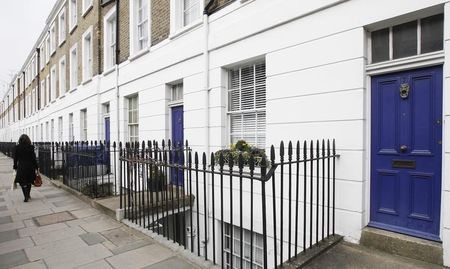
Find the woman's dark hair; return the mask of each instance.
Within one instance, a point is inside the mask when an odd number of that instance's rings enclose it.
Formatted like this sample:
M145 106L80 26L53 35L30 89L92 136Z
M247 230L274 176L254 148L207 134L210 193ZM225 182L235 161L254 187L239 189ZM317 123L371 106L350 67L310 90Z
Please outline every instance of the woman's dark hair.
M22 134L19 139L19 145L31 145L31 141L29 137L25 134Z

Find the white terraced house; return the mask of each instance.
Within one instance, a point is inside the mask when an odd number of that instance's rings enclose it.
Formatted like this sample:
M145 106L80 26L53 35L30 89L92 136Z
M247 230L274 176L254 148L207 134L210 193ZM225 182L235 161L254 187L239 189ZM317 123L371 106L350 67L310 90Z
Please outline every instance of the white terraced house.
M125 142L160 141L152 156L146 156L161 162L138 162L138 168L115 168L115 175L128 171L115 188L123 195L122 209L129 221L164 235L214 263L229 268L273 268L332 234L340 235L347 241L382 248L384 243L374 244L381 238L388 243L399 235L401 244L424 245L432 249L431 259L416 253L396 253L450 267L450 101L449 97L450 17L450 1L444 0L331 0L309 1L287 0L90 0L58 0L44 26L26 61L12 81L0 104L0 141L14 143L23 132L36 142L107 141ZM221 172L220 155L210 156L218 150L227 154L231 144L236 149L252 151L267 156L267 163L256 160L256 169L247 157L239 170L239 157L227 158ZM146 178L159 177L160 172L172 185L154 191ZM174 209L175 200L164 200L179 191L188 196ZM181 153L168 152L169 165L163 163L169 138L173 150ZM142 206L151 199L163 199L155 206ZM335 154L331 141L328 154L327 139L335 139ZM195 168L195 152L199 152L199 169ZM271 145L275 146L276 157L271 161ZM188 166L190 152L194 169ZM124 157L120 163L133 161ZM203 151L207 166L203 167Z

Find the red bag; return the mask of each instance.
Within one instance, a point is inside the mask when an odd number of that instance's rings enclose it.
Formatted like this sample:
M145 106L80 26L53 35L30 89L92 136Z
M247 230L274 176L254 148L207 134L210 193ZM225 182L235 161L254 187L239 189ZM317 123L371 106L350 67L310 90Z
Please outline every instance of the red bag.
M40 175L41 174L36 174L36 177L33 183L34 186L36 187L40 187L42 184L42 179Z

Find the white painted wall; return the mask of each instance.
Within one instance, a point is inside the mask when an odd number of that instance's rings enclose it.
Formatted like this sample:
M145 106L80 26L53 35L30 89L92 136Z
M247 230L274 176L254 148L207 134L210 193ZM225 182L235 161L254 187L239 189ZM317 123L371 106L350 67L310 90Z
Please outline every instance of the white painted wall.
M117 140L117 126L120 125L120 139L126 138L126 97L137 93L139 97L139 114L140 140L170 138L170 117L168 84L182 80L184 88L184 135L194 149L204 150L205 127L209 127L210 151L225 147L229 144L227 124L227 68L256 59L265 59L267 78L267 145L278 145L280 141L311 139L336 138L340 158L337 163L337 201L337 232L345 236L347 240L357 242L360 237L361 229L368 224L370 198L367 191L370 184L369 171L368 134L370 130L367 99L369 92L365 68L367 63L366 26L395 24L400 21L420 18L432 10L442 10L445 2L445 15L450 13L448 0L400 0L396 1L382 0L375 1L367 0L340 1L336 0L305 1L291 0L276 1L259 0L243 2L237 1L211 16L208 42L210 50L209 79L209 124L204 123L204 104L203 100L204 82L202 47L204 37L201 26L150 48L150 52L120 65L120 93L119 108L120 120L117 119L115 83L116 73L101 75L32 116L1 130L0 135L3 141L15 140L23 129L41 124L54 119L56 128L58 116L63 116L66 128L68 123L68 114L73 112L75 140L80 138L80 110L86 108L88 112L88 140L103 139L101 104L110 102L111 140ZM450 103L447 91L450 75L450 70L446 63L444 67L444 112L445 116L444 137L442 233L446 265L450 265L450 215L444 213L449 211L450 197L450 158L450 128L447 123L450 119ZM445 58L450 56L450 29L445 27ZM450 25L447 15L445 25ZM64 136L69 135L67 127Z

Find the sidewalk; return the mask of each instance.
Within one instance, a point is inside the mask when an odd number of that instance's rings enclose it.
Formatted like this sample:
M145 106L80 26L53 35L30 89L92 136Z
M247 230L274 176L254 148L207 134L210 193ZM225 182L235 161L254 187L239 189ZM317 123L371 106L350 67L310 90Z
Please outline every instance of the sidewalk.
M97 269L112 268L143 268L150 269L175 268L180 269L199 268L181 257L177 257L175 252L159 244L151 238L116 221L105 215L68 193L44 181L43 187L37 188L32 188L30 202L24 204L21 189L10 191L12 179L12 160L0 153L0 268L93 268Z

